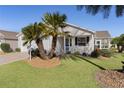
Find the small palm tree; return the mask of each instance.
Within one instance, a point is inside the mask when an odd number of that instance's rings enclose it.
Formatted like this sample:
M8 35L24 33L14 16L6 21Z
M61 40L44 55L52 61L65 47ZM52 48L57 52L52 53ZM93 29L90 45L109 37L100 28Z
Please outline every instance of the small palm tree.
M76 7L78 8L77 9L81 10L80 11L84 9L85 11L86 9L86 13L93 15L95 15L99 13L103 13L104 18L108 18L109 15L113 6L114 10L115 8L115 13L117 17L123 16L124 14L124 5L118 5L114 6L110 5L80 5Z
M60 32L59 30L61 27L61 29L65 27L67 25L65 23L67 19L66 15L64 14L62 14L62 15L58 12L54 13L46 13L42 19L45 25L47 25L50 32L49 34L52 36L52 41L51 50L49 54L50 59L51 58L54 57L55 53L56 46L57 40L57 36L60 35L64 35L64 32Z
M25 41L23 45L30 44L31 46L31 42L34 40L36 43L38 47L40 55L41 58L46 59L47 59L47 56L45 54L43 43L42 39L46 38L48 36L45 25L41 23L38 24L36 23L29 25L23 28L22 27L22 32L24 36L24 38L23 38Z

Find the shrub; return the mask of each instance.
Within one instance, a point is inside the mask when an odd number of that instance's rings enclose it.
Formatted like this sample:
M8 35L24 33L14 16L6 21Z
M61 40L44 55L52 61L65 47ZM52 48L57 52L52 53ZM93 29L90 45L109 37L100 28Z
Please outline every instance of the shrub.
M31 49L31 56L33 57L40 56L38 48L34 49ZM28 51L28 54L30 54L30 51Z
M117 48L112 47L111 49L110 47L111 52L113 53L117 53L118 52Z
M96 58L100 56L100 51L96 49L91 53L91 57L92 57Z
M1 49L2 51L7 53L12 52L12 49L10 48L10 44L6 43L2 43L1 45Z
M16 48L15 50L16 52L20 52L21 51L20 48Z
M80 53L81 52L77 51L72 54L76 55L80 55Z
M100 53L101 55L102 56L107 57L111 57L112 56L112 52L110 50L106 49L101 49Z
M71 54L71 51L68 51L67 54Z

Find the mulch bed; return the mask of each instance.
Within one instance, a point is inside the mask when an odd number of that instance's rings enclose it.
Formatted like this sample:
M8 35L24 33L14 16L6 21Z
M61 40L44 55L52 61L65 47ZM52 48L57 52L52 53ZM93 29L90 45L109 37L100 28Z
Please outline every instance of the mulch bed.
M106 60L111 59L109 57L105 57L101 56L97 58L100 58L98 59Z
M33 58L30 62L30 60L27 61L28 64L34 67L41 68L49 68L54 67L60 65L60 63L61 63L59 58L57 57L51 59L45 60L43 60L38 57L35 57L37 58Z
M111 70L102 70L100 71L96 74L96 78L99 83L104 87L115 88L124 88L124 73L122 72L115 71Z
M0 55L4 55L5 53L1 51L0 50Z

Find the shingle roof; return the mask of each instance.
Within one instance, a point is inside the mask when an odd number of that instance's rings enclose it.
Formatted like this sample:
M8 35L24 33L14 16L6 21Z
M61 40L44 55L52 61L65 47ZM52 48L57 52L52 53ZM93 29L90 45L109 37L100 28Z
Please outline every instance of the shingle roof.
M107 31L96 31L95 33L95 37L104 38L102 37L111 38L111 36L109 32Z
M1 33L3 38L8 39L17 39L16 35L19 34L17 32L13 32L9 31L0 30L0 34Z

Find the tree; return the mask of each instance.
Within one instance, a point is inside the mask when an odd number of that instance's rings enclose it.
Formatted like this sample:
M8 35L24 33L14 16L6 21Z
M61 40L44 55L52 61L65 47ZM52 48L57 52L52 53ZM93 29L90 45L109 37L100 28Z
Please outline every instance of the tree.
M116 37L112 39L111 44L117 45L118 52L121 52L120 45L120 37Z
M121 34L120 37L120 41L119 41L121 48L121 53L124 49L124 34Z
M112 44L116 44L117 46L118 52L122 52L124 49L124 34L123 34L118 37L113 38L111 42Z
M67 25L65 23L67 19L66 15L64 14L61 15L61 14L57 12L55 13L46 13L42 19L42 20L44 23L44 24L48 26L47 29L49 29L50 33L48 34L52 36L52 42L51 49L49 55L50 58L54 57L56 55L55 52L57 41L57 36L60 35L64 34L64 32L60 32L59 28L60 29L61 27L61 29L65 27Z
M117 17L123 16L124 14L124 5L118 5L114 6L110 5L80 5L76 7L78 8L77 9L81 11L82 10L86 10L86 13L93 15L95 15L99 13L103 13L104 18L108 18L109 15L113 6L114 10L115 8L115 13Z
M23 38L25 41L23 45L30 44L31 46L31 42L34 40L36 43L38 47L40 55L41 58L46 59L47 59L47 57L45 53L42 39L46 38L48 35L47 36L47 31L45 25L41 23L38 24L36 23L29 25L23 28L22 27L22 32L24 36L24 38Z

